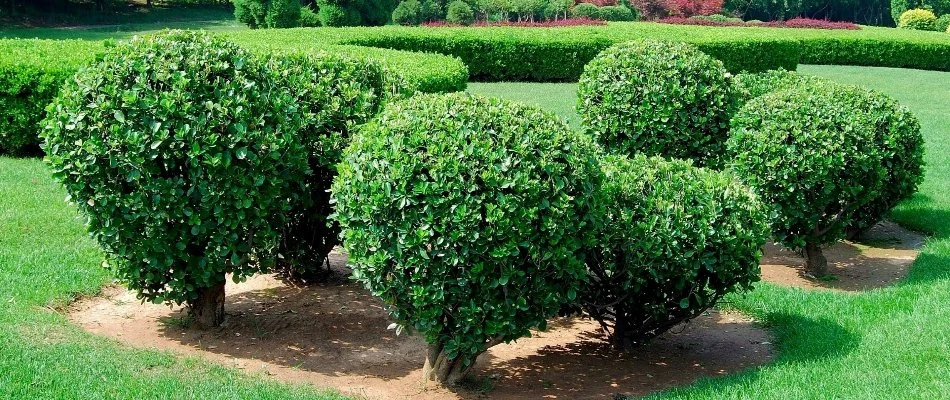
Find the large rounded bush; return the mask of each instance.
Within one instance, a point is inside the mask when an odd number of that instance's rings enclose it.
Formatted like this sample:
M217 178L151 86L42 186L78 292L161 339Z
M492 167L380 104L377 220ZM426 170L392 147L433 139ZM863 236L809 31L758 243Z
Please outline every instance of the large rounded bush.
M446 10L446 21L453 24L470 25L474 22L474 13L471 7L463 1L459 0L456 0L448 3Z
M300 0L270 0L265 20L269 28L291 28L300 26L301 12L302 5Z
M950 28L950 14L944 14L939 17L935 22L935 30L939 32L947 32Z
M362 18L358 11L353 8L344 7L335 3L332 3L326 0L318 0L318 18L322 26L332 27L357 26L361 24Z
M624 156L609 156L601 163L606 176L598 194L600 212L595 220L597 243L587 257L589 278L580 294L578 303L586 314L597 320L607 329L612 343L619 348L628 349L664 332L681 322L695 317L713 305L726 293L747 289L759 278L760 249L769 235L768 217L764 207L750 189L730 174L694 167L690 162L638 155L628 159Z
M526 336L531 328L544 326L548 317L556 314L564 302L574 299L585 269L581 251L585 245L589 204L600 177L595 144L554 116L531 106L463 94L418 95L404 102L389 104L378 118L361 129L347 149L332 191L336 204L336 219L343 228L343 240L354 270L353 275L385 302L391 315L398 323L421 332L429 344L425 373L427 378L452 384L462 377L480 354L493 345Z
M646 40L619 44L605 50L586 66L579 82L579 111L585 128L599 140L608 150L623 154L641 153L676 158L695 159L698 164L715 165L727 137L729 117L732 99L729 77L721 62L686 44Z
M234 0L234 13L237 21L248 25L251 29L262 28L266 28L267 24L265 19L268 11L269 0Z
M300 14L300 27L320 27L320 22L318 14L311 8L308 6L302 6Z
M572 17L575 18L600 19L600 9L596 5L589 3L580 3L572 7L570 11Z
M402 0L392 13L392 19L393 23L401 25L418 25L422 20L422 4L417 0Z
M936 29L936 25L937 19L933 11L924 9L912 9L904 12L900 15L898 22L898 27L908 29L932 31Z
M271 70L237 46L202 33L173 31L120 44L67 82L49 109L42 136L49 166L88 220L88 229L105 251L119 280L138 291L140 298L156 302L188 303L197 322L204 327L222 322L225 275L240 280L266 267L267 257L259 257L277 245L282 225L307 170L306 150L296 138L295 100L279 84Z
M298 280L311 281L321 278L324 271L319 268L326 260L331 250L338 244L339 226L327 220L333 209L330 203L329 190L344 149L349 142L352 132L359 126L378 114L386 101L407 94L406 83L379 63L320 52L315 55L297 53L272 58L269 66L280 73L282 86L293 89L296 107L301 119L298 136L308 150L310 172L305 181L306 188L300 195L300 200L290 212L280 245L277 249L279 262L277 271Z
M732 80L733 88L732 92L736 100L734 103L735 110L739 109L749 101L755 98L769 93L810 84L823 82L824 80L816 76L808 75L800 75L793 71L780 69L757 73L741 73L736 75Z
M606 21L635 21L638 17L631 8L621 5L614 6L604 6L599 8L598 13L599 18Z
M830 83L814 82L795 88L764 95L748 102L731 121L733 130L727 146L732 157L731 168L758 192L764 202L774 207L775 217L772 224L774 238L789 248L805 250L808 256L806 267L814 275L825 275L827 265L820 248L842 239L848 226L864 226L870 222L871 214L860 211L889 196L887 187L894 171L893 160L916 155L899 153L899 145L887 143L893 139L888 131L894 116L892 107L882 105L881 96L865 89Z

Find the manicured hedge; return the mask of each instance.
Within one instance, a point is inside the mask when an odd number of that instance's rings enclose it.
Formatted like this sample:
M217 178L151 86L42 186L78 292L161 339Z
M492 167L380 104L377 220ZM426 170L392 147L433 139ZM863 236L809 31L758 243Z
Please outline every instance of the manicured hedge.
M39 155L38 123L45 115L44 109L58 92L63 82L77 72L81 66L94 60L97 53L101 53L110 42L19 39L11 40L0 39L0 154L15 155ZM458 60L443 55L410 53L384 49L334 45L314 46L310 43L305 45L275 40L264 31L254 31L253 34L236 35L231 39L250 50L269 51L296 49L311 52L323 50L332 53L382 61L390 70L395 71L404 77L411 89L426 92L448 92L464 90L468 79L467 67Z

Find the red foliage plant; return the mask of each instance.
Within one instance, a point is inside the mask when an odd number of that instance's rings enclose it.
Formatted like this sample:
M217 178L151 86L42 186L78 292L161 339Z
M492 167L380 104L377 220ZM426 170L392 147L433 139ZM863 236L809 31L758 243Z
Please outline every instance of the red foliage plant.
M536 22L524 21L520 22L504 21L495 22L479 21L470 26L479 27L510 26L517 27L558 27L573 26L596 25L606 25L606 21L584 18L575 18L571 19L552 20ZM448 23L444 21L425 22L421 25L427 27L457 27L462 25Z
M849 22L837 22L817 19L799 18L795 18L785 21L773 21L758 23L723 21L677 17L669 17L658 20L659 23L690 25L713 26L744 26L748 27L753 26L784 28L801 28L824 29L841 29L854 30L861 29L859 25Z
M723 9L724 0L667 0L669 13L673 16L689 17L699 15L709 15L719 13Z

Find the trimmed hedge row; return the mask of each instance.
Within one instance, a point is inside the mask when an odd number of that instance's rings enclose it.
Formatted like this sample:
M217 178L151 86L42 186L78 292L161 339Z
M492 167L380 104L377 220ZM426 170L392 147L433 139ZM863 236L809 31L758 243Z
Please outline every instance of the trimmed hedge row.
M44 110L66 80L77 72L81 66L90 62L107 47L112 45L111 41L100 42L75 40L0 39L0 154L23 156L40 154L37 123L46 115ZM235 42L249 49L257 51L280 51L301 50L309 52L325 51L329 53L382 61L387 68L400 74L407 82L410 89L425 92L451 92L465 89L468 79L467 67L461 62L448 56L433 54L417 54L384 49L334 45L320 46L296 46L269 39L265 34L237 36Z

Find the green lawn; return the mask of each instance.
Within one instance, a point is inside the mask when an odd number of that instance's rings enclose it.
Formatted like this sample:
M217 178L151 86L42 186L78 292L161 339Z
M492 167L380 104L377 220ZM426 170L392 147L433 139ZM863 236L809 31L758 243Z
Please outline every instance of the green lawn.
M861 294L818 293L761 284L749 296L732 298L732 305L764 321L777 337L780 354L777 363L738 375L700 382L693 386L660 394L659 398L709 399L714 398L832 398L929 399L950 397L950 268L950 158L950 73L855 67L806 67L801 71L880 89L900 99L920 117L927 141L927 177L919 195L899 208L893 215L900 223L933 234L905 283ZM129 349L112 341L84 333L65 319L60 308L78 295L94 294L110 277L100 267L101 255L86 234L74 208L63 204L64 192L39 160L0 158L0 399L43 398L58 399L79 398L341 398L309 387L285 385L199 360L187 359L161 352ZM470 90L540 104L576 121L572 84L472 84Z
M753 399L842 399L927 399L950 398L950 262L950 73L900 69L830 66L802 66L798 71L880 90L889 94L911 109L920 119L926 140L927 175L918 195L898 207L891 217L901 224L928 233L931 237L906 280L897 286L858 294L814 292L762 283L748 296L730 298L733 306L762 320L777 337L780 354L777 363L742 374L704 381L690 387L659 394L656 398L697 399L744 398ZM469 91L535 103L556 112L571 121L577 121L573 84L493 84L470 84Z

